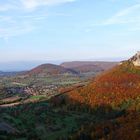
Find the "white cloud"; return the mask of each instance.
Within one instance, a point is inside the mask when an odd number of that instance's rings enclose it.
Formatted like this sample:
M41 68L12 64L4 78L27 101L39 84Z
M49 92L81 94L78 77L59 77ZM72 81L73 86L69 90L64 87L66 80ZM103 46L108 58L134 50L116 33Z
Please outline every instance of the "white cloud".
M6 40L10 37L18 36L23 34L31 32L39 27L38 23L44 20L48 17L48 14L46 13L41 13L37 11L35 11L38 7L47 6L51 6L59 4L61 4L69 2L73 2L76 0L7 0L7 1L0 3L0 12L5 13L0 15L0 38L4 38ZM10 14L10 16L7 15L6 11L10 12L9 11L13 12L14 11L14 14ZM30 13L30 11L30 10L35 12ZM13 10L16 10L17 14L15 14L15 11ZM18 12L22 14L20 16L18 13ZM26 13L26 11L29 12L29 13ZM62 12L61 15L62 17ZM25 11L25 15L24 13Z
M139 21L140 22L139 16L140 12L140 4L135 4L137 5L134 5L125 9L122 10L117 13L112 17L106 20L106 22L105 20L103 24L105 25L116 24L125 24L123 23L127 24L125 23L130 23ZM133 14L133 16L129 16L131 15ZM135 14L136 12L136 16Z
M22 24L24 25L15 25L8 27L0 27L0 38L2 38L6 40L7 40L11 37L18 36L23 34L28 33L34 30L34 27L32 25L26 24Z
M67 3L76 1L74 0L9 0L9 1L2 4L0 2L0 11L4 11L15 10L19 10L23 9L28 10L34 10L39 7L44 6L51 6L59 4Z
M32 9L33 10L38 7L43 6L47 6L59 4L70 2L74 2L76 0L20 0L20 1L24 7L24 8L28 9Z
M119 11L111 17L105 20L95 23L90 26L90 29L92 32L93 28L93 27L98 26L103 26L118 25L128 25L128 31L138 31L140 26L139 27L140 23L140 4L136 4L132 6L131 6Z
M28 33L32 32L36 30L41 27L37 24L44 20L48 17L48 15L44 13L45 14L39 14L27 15L19 16L21 15L13 16L0 16L0 38L2 38L6 40L7 40L12 37L18 36Z
M104 26L107 27L105 26L115 25L113 26L120 25L129 25L125 27L128 28L125 30L130 31L139 31L140 29L140 5L139 3L134 5L133 5L129 7L125 8L121 10L116 13L111 17L102 21L97 21L95 24L95 22L88 27L86 27L85 32L90 32L94 30L94 27L100 26Z

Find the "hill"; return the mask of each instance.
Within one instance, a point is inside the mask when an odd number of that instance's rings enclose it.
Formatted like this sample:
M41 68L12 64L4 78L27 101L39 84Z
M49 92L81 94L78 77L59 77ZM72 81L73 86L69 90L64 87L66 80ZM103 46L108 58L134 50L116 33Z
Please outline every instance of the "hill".
M138 97L140 92L140 84L139 86L140 80L140 67L134 65L132 57L132 58L127 61L122 62L121 64L116 66L110 70L107 71L98 76L91 82L86 86L80 89L81 90L76 90L72 92L68 93L69 98L78 102L82 102L90 105L91 106L102 104L119 104L123 101L125 100L134 99Z
M131 139L139 140L140 136L140 128L138 128L140 121L139 117L140 117L140 79L140 54L138 53L128 60L121 63L115 67L110 70L105 72L98 76L86 86L79 88L65 94L59 98L59 105L63 101L67 106L71 110L78 110L84 112L92 113L96 117L96 121L94 120L87 124L82 126L80 130L71 137L71 139L81 139L81 137L84 139L96 139L115 140L119 140L117 139L123 140L127 139L128 140L133 140ZM99 120L101 119L99 123L94 123Z
M43 64L39 66L27 72L26 71L26 75L35 76L42 76L53 75L68 74L77 74L79 73L71 69L65 68L61 66L52 64Z
M92 65L88 64L90 65L83 65L75 67L72 67L72 69L80 73L86 73L91 72L95 72L95 73L104 71L105 70L97 65Z
M66 68L70 68L76 70L80 72L101 72L109 69L113 67L119 63L117 62L111 62L95 61L75 61L71 62L65 62L60 65Z

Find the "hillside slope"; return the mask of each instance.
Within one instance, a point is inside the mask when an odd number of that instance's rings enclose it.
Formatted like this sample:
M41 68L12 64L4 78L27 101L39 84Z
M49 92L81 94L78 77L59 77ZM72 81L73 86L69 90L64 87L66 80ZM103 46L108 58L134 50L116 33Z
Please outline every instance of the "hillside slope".
M88 64L90 65L83 65L75 67L74 67L71 69L78 71L76 72L82 73L95 72L95 73L99 72L103 72L104 70L104 69L97 65L92 65Z
M30 75L35 76L43 76L52 75L67 74L65 73L73 74L77 74L79 73L71 69L65 68L61 66L52 64L43 64L27 72L26 74L32 76Z
M112 62L98 61L75 61L71 62L65 62L60 65L66 68L74 68L81 67L85 66L86 69L86 66L97 66L93 68L96 68L97 67L104 70L107 70L113 67L119 63L117 62Z
M121 63L112 69L96 77L95 80L90 82L87 86L79 88L67 93L58 98L61 100L57 103L65 103L70 110L77 110L85 112L91 113L95 116L96 120L92 120L91 122L87 124L82 126L81 129L71 136L71 140L76 139L87 139L91 140L93 139L97 140L101 139L108 140L139 140L140 136L140 107L140 66L138 65L140 61L140 55L136 54L136 55L127 61ZM100 122L97 121L100 120Z
M110 62L94 61L75 61L71 62L65 62L60 65L66 68L70 68L79 72L80 73L91 73L90 76L92 76L92 74L96 73L100 73L104 71L108 70L112 68L118 64L118 62Z
M119 104L123 101L125 100L134 99L140 96L140 69L139 67L135 67L130 61L125 61L127 62L123 62L123 64L119 65L112 69L106 72L95 78L95 80L85 87L80 89L81 90L75 90L72 92L68 93L69 100L70 99L77 101L75 102L80 102L85 103L91 106L103 104Z

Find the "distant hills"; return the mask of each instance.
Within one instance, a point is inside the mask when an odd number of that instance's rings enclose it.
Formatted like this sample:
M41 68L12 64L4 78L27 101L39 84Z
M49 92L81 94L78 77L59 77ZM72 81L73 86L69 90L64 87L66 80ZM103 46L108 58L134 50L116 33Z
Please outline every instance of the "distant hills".
M64 74L68 73L66 74L74 74L78 75L82 73L95 72L95 73L97 72L101 72L109 69L113 67L117 64L119 63L116 62L66 62L59 65L51 64L43 64L38 66L27 72L26 73L26 74L32 76L30 75L34 76L33 75L40 76L55 75Z
M7 72L12 71L23 71L30 70L42 64L46 64L47 63L59 65L60 64L63 62L66 62L61 60L56 61L58 60L54 61L51 61L47 60L49 61L43 60L27 60L29 61L25 60L27 61L18 60L16 61L2 62L2 61L1 59L0 66L0 71L7 71L5 72L9 71ZM124 60L128 58L120 58L116 59L112 58L108 59L102 58L102 60L101 59L97 61L100 61L104 60L106 62L110 61L115 62L113 61L117 62L121 62L119 61ZM90 62L94 62L96 60L90 60ZM86 59L85 62L87 62ZM65 61L68 62L70 61Z
M61 66L52 64L43 64L39 66L25 73L29 75L43 76L52 75L67 74L78 74L78 72L72 69L65 68Z
M80 72L99 72L107 70L113 67L119 63L117 62L112 62L96 61L75 61L71 62L65 62L60 65L66 68L70 68Z
M13 76L19 74L23 74L35 76L35 75L38 76L56 75L63 74L77 74L77 75L85 73L91 73L90 75L94 73L99 73L107 70L112 68L113 67L119 63L117 62L111 62L95 61L74 61L72 62L65 62L59 65L51 64L43 64L36 67L28 71L10 72L6 72L0 71L0 76Z

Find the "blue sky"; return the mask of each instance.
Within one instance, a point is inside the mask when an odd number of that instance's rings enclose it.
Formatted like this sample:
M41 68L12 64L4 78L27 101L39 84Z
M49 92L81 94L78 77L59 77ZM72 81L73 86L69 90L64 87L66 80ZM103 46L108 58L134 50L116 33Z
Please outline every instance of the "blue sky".
M140 50L140 0L0 0L0 62L19 61L42 61L46 62L53 61L60 61L83 60L102 60L100 59L110 60L114 58L127 58L134 54L136 51Z

